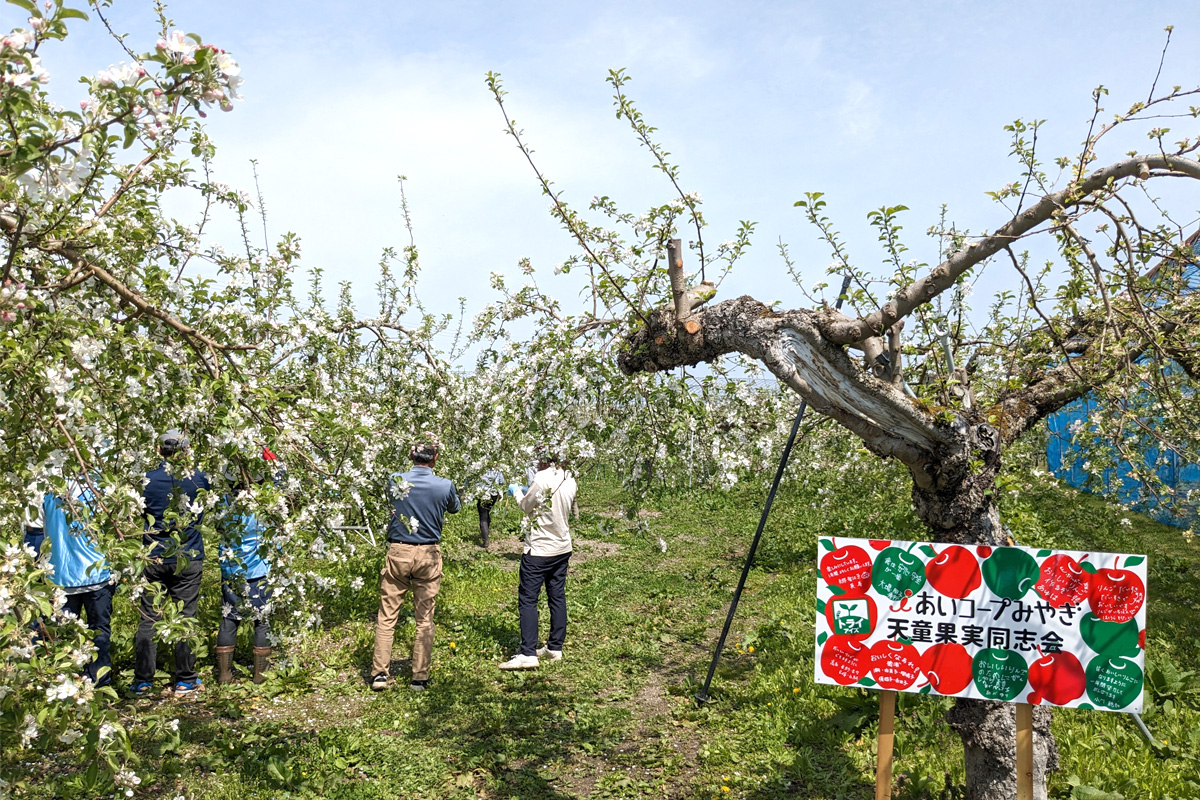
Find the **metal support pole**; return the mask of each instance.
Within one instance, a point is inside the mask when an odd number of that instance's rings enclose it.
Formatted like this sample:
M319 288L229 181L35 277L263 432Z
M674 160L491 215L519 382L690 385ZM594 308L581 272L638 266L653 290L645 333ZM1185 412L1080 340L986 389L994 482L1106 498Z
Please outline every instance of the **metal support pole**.
M766 500L755 535L748 551L740 578L732 599L725 623L714 652L703 688L694 698L700 706L709 700L708 692L723 649L762 534L795 441L799 427L807 407L807 401L802 401L794 421L786 444L783 450L777 470ZM845 296L850 284L850 278L848 274L844 279L835 307L840 310Z

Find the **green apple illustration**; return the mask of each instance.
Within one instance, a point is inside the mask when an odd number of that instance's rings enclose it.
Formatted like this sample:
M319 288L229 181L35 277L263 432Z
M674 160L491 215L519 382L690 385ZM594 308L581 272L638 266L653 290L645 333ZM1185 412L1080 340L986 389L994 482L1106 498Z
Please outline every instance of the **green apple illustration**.
M1092 659L1086 670L1087 688L1088 697L1098 706L1117 710L1125 708L1137 700L1143 690L1143 671L1133 660L1119 656L1100 655Z
M1028 665L1024 657L1017 651L998 648L983 649L974 657L972 665L972 674L976 688L984 697L995 700L1011 701L1023 692L1028 680Z
M1098 653L1110 656L1136 656L1139 651L1140 630L1137 621L1133 619L1121 623L1102 620L1093 613L1088 612L1081 618L1079 626L1080 634L1090 649Z
M918 544L914 542L907 550L894 546L886 548L876 559L872 571L872 585L875 591L893 601L902 601L905 597L910 597L922 588L926 582L925 565L920 556L912 554L911 550Z
M982 567L983 580L991 591L1000 597L1015 600L1022 598L1036 583L1041 572L1035 558L1023 549L1015 547L997 547L985 561Z

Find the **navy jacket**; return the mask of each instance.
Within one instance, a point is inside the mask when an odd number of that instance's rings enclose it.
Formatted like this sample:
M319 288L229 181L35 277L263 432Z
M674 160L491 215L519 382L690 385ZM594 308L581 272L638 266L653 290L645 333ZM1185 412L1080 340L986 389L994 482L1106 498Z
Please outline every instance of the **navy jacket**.
M210 489L210 484L204 472L184 474L181 467L176 467L172 474L168 474L165 461L156 469L147 474L143 493L146 514L154 519L148 520L144 540L150 551L150 556L162 558L163 563L176 563L176 555L164 557L164 553L171 549L172 540L171 531L163 519L170 508L189 522L179 536L182 548L192 560L204 559L204 547L199 528L203 519L203 511L194 517L189 516L188 505L195 502L199 491Z
M387 489L392 511L388 527L388 541L412 544L435 544L440 542L442 524L445 513L457 513L461 508L461 503L454 486L448 479L436 476L431 468L415 465L410 471L389 477Z

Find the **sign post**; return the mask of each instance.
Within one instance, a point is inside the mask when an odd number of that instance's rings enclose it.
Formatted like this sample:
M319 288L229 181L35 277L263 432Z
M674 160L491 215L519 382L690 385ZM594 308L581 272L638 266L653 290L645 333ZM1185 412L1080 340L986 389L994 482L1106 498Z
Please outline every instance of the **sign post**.
M1016 762L1017 800L1033 800L1033 740L1032 707L1029 703L1017 703L1016 708Z
M875 800L890 800L892 793L892 772L895 710L896 706L896 691L881 691L880 696L880 714L877 747L877 774L875 796Z

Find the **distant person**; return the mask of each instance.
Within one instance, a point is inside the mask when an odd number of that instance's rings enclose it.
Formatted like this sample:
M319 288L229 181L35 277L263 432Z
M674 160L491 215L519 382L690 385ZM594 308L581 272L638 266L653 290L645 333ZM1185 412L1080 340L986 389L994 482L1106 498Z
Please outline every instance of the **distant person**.
M488 548L491 522L491 509L502 497L505 482L504 475L498 469L492 468L485 472L481 477L478 487L480 494L476 501L481 536L482 548Z
M43 542L45 538L44 498L41 494L32 496L26 505L24 512L24 517L22 529L22 545L33 550L35 560L37 559Z
M110 648L112 604L114 591L114 580L103 553L99 550L93 537L87 531L86 520L94 510L95 495L82 478L71 481L68 486L69 495L66 501L51 492L45 495L43 505L45 536L49 544L48 562L53 566L51 581L66 593L65 608L77 617L86 619L88 629L92 632L96 655L84 668L85 674L97 688L112 684Z
M189 471L182 463L189 446L188 437L180 431L172 429L159 436L158 453L163 459L159 466L145 475L143 494L147 521L144 539L150 560L142 574L151 583L161 586L170 600L182 604L183 617L195 618L200 588L204 554L200 528L204 515L202 510L195 510L198 494L211 488L207 477L202 471ZM140 619L135 638L135 672L132 692L133 696L145 696L151 691L156 667L156 645L153 628L161 616L153 609L153 594L145 591L140 598ZM202 682L195 668L195 658L187 641L179 640L174 647L174 668L171 687L176 696L188 695L202 689ZM168 521L168 511L179 517Z
M270 664L271 653L269 616L272 594L268 580L271 564L268 558L264 558L262 536L266 528L254 513L242 505L242 494L249 492L240 474L227 472L225 476L235 483L232 497L227 498L224 518L220 527L222 536L219 548L219 560L222 578L222 616L216 640L217 684L226 684L233 681L232 667L238 626L247 615L253 622L254 637L253 656L253 683L262 684ZM277 456L264 446L262 453L263 463L249 473L250 482L260 484L279 477L271 471L277 466Z
M520 507L532 520L520 564L518 599L521 641L520 652L499 666L504 670L534 669L540 665L539 658L561 660L567 624L565 585L572 548L568 517L577 493L576 480L559 465L559 455L551 447L544 445L538 448L538 468L526 492L519 487L510 487ZM538 599L544 584L550 616L550 629L546 647L539 648L539 622Z
M410 689L424 691L429 684L435 601L442 580L441 533L444 515L461 510L461 503L453 483L434 474L434 467L442 447L433 433L424 433L409 451L413 467L407 472L390 476L387 487L388 499L392 509L388 527L388 551L382 572L380 605L376 623L371 688L377 692L386 689L391 681L389 672L394 633L404 595L412 591L416 632L412 650L412 673Z

